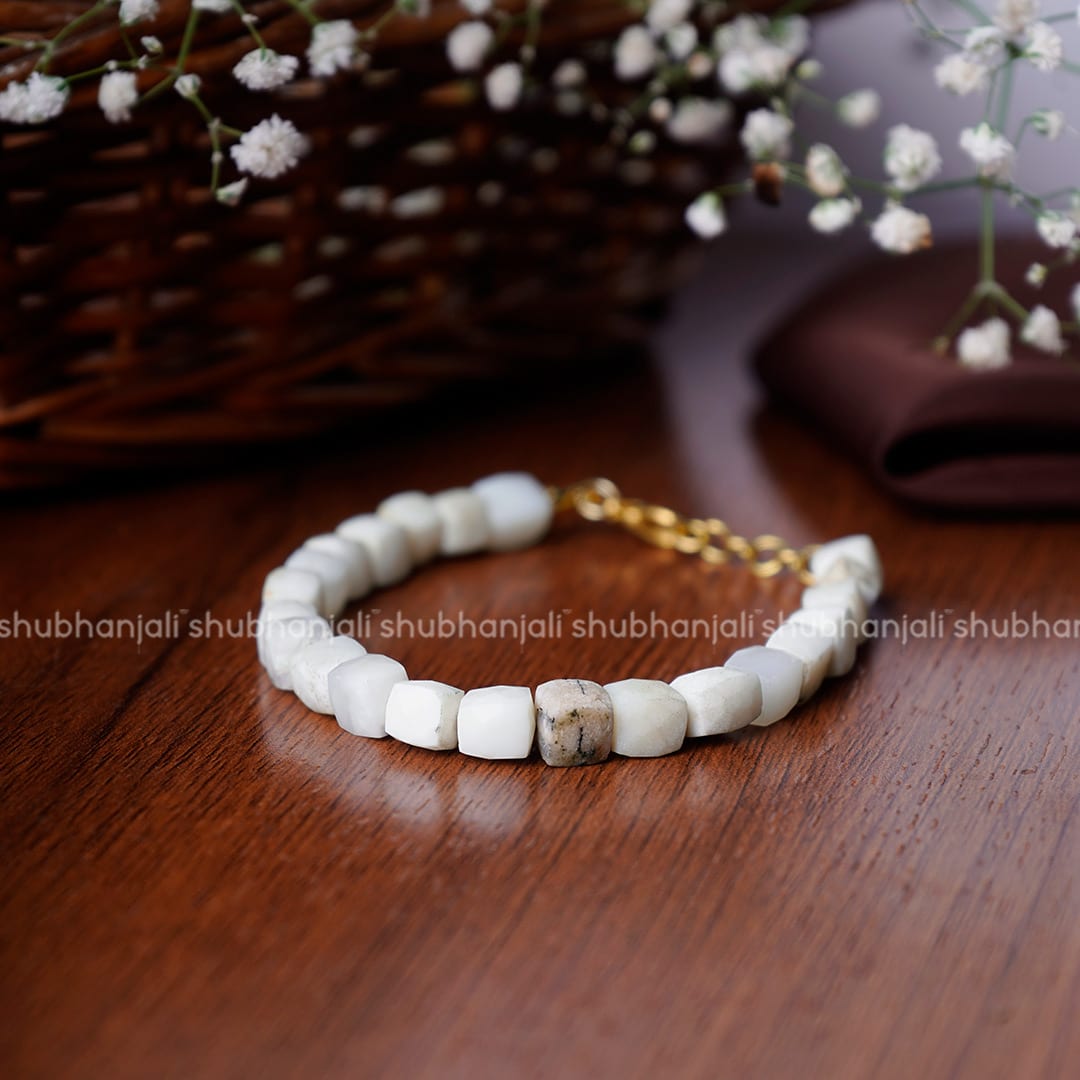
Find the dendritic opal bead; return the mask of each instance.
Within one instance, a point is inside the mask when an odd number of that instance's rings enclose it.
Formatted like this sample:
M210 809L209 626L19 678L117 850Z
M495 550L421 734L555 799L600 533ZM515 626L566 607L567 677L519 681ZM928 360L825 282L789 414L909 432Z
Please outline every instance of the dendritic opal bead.
M386 707L386 733L401 742L431 750L450 750L456 748L458 742L457 731L458 711L464 692L456 687L430 680L400 681L392 687Z
M487 547L490 537L490 529L483 501L470 488L452 488L433 496L433 503L440 519L442 528L440 547L440 554L449 557L460 556L477 552Z
M816 609L836 607L847 607L856 626L856 641L861 644L866 638L865 624L868 616L867 605L860 590L854 581L846 580L807 587L802 593L801 607L805 609Z
M553 515L553 503L545 487L533 475L523 472L507 472L489 476L474 483L471 488L483 502L491 532L490 546L493 551L507 551L527 547L539 541L549 529Z
M328 683L329 677L334 669L345 662L366 655L365 648L352 638L344 635L339 635L328 639L313 641L301 646L294 655L290 667L290 675L296 696L312 711L328 715L333 712Z
M734 670L720 665L684 674L671 681L671 686L687 702L688 716L687 737L699 737L727 733L743 728L753 723L762 712L762 688L755 673Z
M367 556L372 568L374 584L381 587L392 585L402 581L410 572L412 565L408 537L401 526L373 513L354 516L341 523L336 530L339 535L360 545Z
M838 606L798 610L791 615L788 621L804 626L830 641L833 650L828 674L832 676L841 676L848 673L854 665L857 645L857 627L847 607Z
M611 698L602 686L594 682L577 679L555 679L537 686L535 694L537 742L543 760L550 766L575 766L601 763L607 759L612 749L614 720Z
M462 698L458 712L458 741L460 751L470 756L498 760L527 758L531 751L535 734L535 713L532 693L529 687L498 685L469 690Z
M821 545L811 554L809 568L817 584L849 580L856 582L867 604L873 604L881 593L883 585L883 573L879 555L872 540L868 535L861 534L841 538Z
M346 605L348 597L349 571L347 564L337 556L303 547L290 555L285 562L285 567L306 570L316 574L322 583L324 595L324 615L331 617L339 615Z
M683 745L688 723L688 712L686 699L664 681L632 678L607 684L603 687L612 702L613 716L613 752L621 756L646 758L662 756L677 751Z
M769 638L766 643L767 647L784 651L798 658L803 666L802 682L799 695L799 702L805 702L819 689L830 667L833 650L832 641L804 623L788 620L782 624Z
M334 533L316 535L304 542L303 548L326 553L337 557L345 563L347 570L348 599L352 601L361 599L369 593L373 584L373 575L371 565L363 548L358 544Z
M761 684L762 702L761 714L751 722L756 726L768 726L786 716L798 702L803 676L803 665L801 660L787 652L762 646L752 646L735 652L726 662L725 667L757 676Z
M413 563L420 564L430 561L439 551L442 531L441 519L431 497L421 491L406 491L389 497L378 505L376 512L379 516L400 526L406 533Z
M372 738L384 738L387 734L385 719L388 700L394 686L407 680L406 669L397 661L382 654L367 654L347 661L329 673L328 690L333 713L340 727L351 734Z
M262 600L264 604L287 600L294 600L307 605L320 612L325 611L325 594L321 579L311 571L295 568L279 567L270 571L265 580L262 592Z

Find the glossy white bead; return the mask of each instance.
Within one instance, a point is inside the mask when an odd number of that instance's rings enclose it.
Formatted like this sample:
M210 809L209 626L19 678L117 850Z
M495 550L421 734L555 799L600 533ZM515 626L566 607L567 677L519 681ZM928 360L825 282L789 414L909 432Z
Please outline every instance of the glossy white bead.
M841 606L847 608L857 626L856 639L860 644L866 639L865 624L868 616L867 605L857 584L851 579L808 587L802 592L801 607L805 609L817 609Z
M323 586L324 606L322 614L328 617L334 617L340 614L347 603L348 593L349 572L347 564L339 558L328 553L305 548L301 548L290 555L285 562L285 568L306 570L316 574Z
M376 511L379 516L402 527L408 538L411 557L415 565L430 561L439 552L442 530L442 522L431 496L419 491L407 491L391 496L380 503Z
M406 669L397 661L382 654L370 654L347 660L329 673L328 685L330 705L340 727L353 734L370 738L382 738L386 736L386 707L392 688L407 679Z
M347 572L347 600L354 601L362 598L370 592L373 584L373 574L371 566L363 547L356 543L334 533L327 533L312 537L303 544L304 548L322 552L336 557L346 564Z
M326 601L322 582L318 575L308 570L284 567L278 567L271 571L265 579L262 592L262 602L268 604L285 600L294 600L307 605L320 612L324 612Z
M460 689L437 681L418 680L398 682L392 687L386 707L386 733L400 741L419 747L432 750L448 750L456 748L458 743L457 729L458 711L464 692Z
M401 582L409 573L412 567L408 537L401 526L370 512L352 517L341 523L336 530L338 534L360 545L367 556L372 568L374 582L379 588Z
M683 674L672 681L671 686L686 700L688 713L687 737L700 737L736 731L752 723L760 716L762 709L762 689L755 674L716 666Z
M683 745L688 723L687 702L679 692L664 681L632 678L607 684L603 687L611 699L614 714L613 753L630 757L659 757L676 751Z
M291 674L292 662L298 650L312 641L329 639L333 636L330 623L310 608L306 608L305 614L260 618L257 647L264 667L273 685L280 690L291 690L293 686ZM281 605L268 605L268 610L284 605L283 601Z
M266 666L265 652L264 645L272 624L276 621L293 617L319 617L319 613L313 608L299 601L286 600L284 601L274 601L261 607L256 622L256 641L258 658L262 666Z
M533 475L523 472L506 472L489 476L474 483L471 488L483 502L491 533L490 546L493 551L507 551L527 547L539 541L549 529L553 515L553 503L545 487Z
M856 582L867 604L871 605L878 599L883 587L883 573L879 555L872 540L868 535L860 534L837 539L821 545L811 555L809 567L817 585L849 580Z
M831 642L833 650L828 673L831 676L840 676L848 673L854 665L857 643L856 638L857 628L848 608L839 606L831 608L827 607L811 609L802 609L792 614L789 620L811 628Z
M832 641L804 623L789 620L782 623L766 642L767 647L784 651L796 657L802 664L802 681L799 694L799 702L805 702L819 689L831 665L833 649Z
M468 488L453 488L439 493L432 498L441 522L442 529L440 553L446 557L460 556L477 552L487 547L490 537L490 530L483 502L477 494Z
M535 735L535 711L531 688L523 686L498 685L468 691L461 700L458 713L458 741L461 752L476 757L496 760L525 758L531 753Z
M751 722L756 726L768 726L786 716L797 703L802 685L803 665L799 659L789 653L762 646L752 646L735 652L726 662L725 667L757 676L761 684L762 706L759 716Z
M366 650L357 641L343 634L327 639L315 640L301 646L294 654L290 668L290 675L293 689L299 699L311 710L323 714L330 714L333 710L330 698L328 680L332 671L345 662L366 655Z

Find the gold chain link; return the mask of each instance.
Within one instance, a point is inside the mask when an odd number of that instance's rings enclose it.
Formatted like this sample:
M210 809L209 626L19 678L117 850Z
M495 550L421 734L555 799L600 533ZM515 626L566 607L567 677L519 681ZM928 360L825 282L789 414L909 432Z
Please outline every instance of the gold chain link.
M776 535L768 534L747 538L737 534L721 519L688 517L670 508L624 496L613 482L604 478L592 478L562 488L552 487L548 489L556 511L573 508L586 520L618 524L648 543L661 548L699 556L709 564L727 563L733 558L743 563L754 576L765 579L775 576L784 570L794 572L804 584L813 584L813 578L808 569L809 559L818 544L795 548Z

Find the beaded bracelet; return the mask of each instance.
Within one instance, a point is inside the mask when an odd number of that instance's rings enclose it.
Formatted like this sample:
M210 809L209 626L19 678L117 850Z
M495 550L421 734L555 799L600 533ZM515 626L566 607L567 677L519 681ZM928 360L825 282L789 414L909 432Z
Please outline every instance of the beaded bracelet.
M486 759L523 759L537 746L545 763L557 766L595 764L610 756L655 757L678 751L685 739L774 724L816 691L826 677L846 674L852 667L868 609L880 594L884 577L875 547L868 535L852 536L797 550L771 534L749 540L735 534L719 519L687 518L670 509L623 497L614 483L599 478L561 489L548 488L526 473L501 473L431 496L414 490L386 498L374 512L348 518L333 532L312 537L265 578L257 635L259 658L276 688L293 691L311 711L334 715L344 731L371 738L391 737L430 750L460 749L465 754ZM410 679L401 663L386 655L369 654L353 637L334 635L330 621L351 601L403 580L413 568L440 556L509 551L533 545L547 533L556 510L575 508L585 519L618 523L650 543L699 556L712 563L741 559L757 577L770 577L784 570L796 573L805 586L801 606L762 645L739 649L724 664L682 674L670 682L633 678L603 685L582 679L555 679L536 687L498 685L465 691L439 682Z

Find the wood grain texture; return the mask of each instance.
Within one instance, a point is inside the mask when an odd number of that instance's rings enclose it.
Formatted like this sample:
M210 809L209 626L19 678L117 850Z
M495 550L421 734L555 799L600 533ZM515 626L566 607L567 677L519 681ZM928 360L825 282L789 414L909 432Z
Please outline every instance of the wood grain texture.
M1076 639L880 641L866 647L852 676L832 683L795 717L764 730L696 742L671 758L557 771L538 762L496 764L353 738L269 686L244 638L207 641L185 634L168 641L0 640L3 878L0 884L0 1068L5 1076L580 1076L1063 1077L1080 1057L1080 767L1077 760L1080 668ZM0 541L1 613L122 618L174 612L239 619L256 604L262 575L304 538L399 488L447 486L502 467L527 467L556 482L608 473L631 492L803 542L864 529L878 536L890 584L879 615L921 617L933 611L1080 617L1077 521L949 521L914 515L879 496L855 469L784 418L763 410L737 356L710 363L716 345L677 317L660 343L660 364L607 384L552 388L523 403L484 397L450 417L429 410L398 430L359 430L348 448L277 467L59 501L30 498L6 508ZM616 531L565 520L548 543L531 551L436 567L373 600L382 615L542 616L552 609L599 616L773 613L797 600L793 582L758 589L746 575L650 550ZM606 680L637 674L665 677L721 660L745 639L701 640L400 641L377 634L367 644L396 654L413 673L468 686L576 675ZM739 262L701 285L700 299L727 288L754 289L754 267Z

